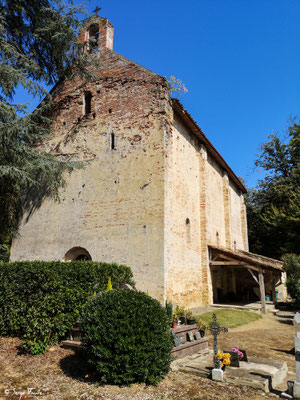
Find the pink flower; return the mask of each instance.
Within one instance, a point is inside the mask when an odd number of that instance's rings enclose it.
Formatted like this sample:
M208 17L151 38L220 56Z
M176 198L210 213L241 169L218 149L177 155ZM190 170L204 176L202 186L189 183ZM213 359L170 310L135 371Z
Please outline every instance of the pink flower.
M233 352L239 353L238 354L238 355L241 360L244 356L243 353L239 350L238 346L235 345L231 350Z

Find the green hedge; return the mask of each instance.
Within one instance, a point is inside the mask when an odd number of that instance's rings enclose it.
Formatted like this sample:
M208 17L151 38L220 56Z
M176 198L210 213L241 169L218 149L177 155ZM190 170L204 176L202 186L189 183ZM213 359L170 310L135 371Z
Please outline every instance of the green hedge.
M106 290L108 280L111 275L113 289L119 288L126 283L133 285L131 269L123 265L111 264L90 261L60 262L27 261L7 263L0 262L0 335L12 335L24 338L25 348L33 354L41 353L46 349L47 345L55 343L69 331L73 325L77 321L82 310L89 297L98 292Z
M84 309L81 319L81 338L88 360L98 373L98 379L103 384L110 384L125 385L136 383L156 384L168 373L171 361L171 351L173 347L173 342L169 326L169 319L165 308L156 300L142 292L126 290L115 290L101 293L89 300Z

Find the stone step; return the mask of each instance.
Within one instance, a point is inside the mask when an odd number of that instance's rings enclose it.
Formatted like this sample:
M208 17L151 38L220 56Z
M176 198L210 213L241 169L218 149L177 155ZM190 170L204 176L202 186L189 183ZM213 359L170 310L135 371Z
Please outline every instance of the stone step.
M63 348L66 348L71 349L77 351L82 349L82 345L81 341L73 340L64 340L60 343Z

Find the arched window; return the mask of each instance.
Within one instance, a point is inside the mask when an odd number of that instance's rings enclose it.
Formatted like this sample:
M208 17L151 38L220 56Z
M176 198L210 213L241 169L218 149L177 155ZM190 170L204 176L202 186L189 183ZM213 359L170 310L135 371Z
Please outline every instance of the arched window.
M77 261L82 260L80 261L88 260L92 260L92 259L88 251L85 249L81 247L74 247L71 249L65 254L64 261Z
M92 24L89 28L88 33L88 37L89 41L88 46L88 52L91 53L97 50L98 49L99 33L99 25L97 24Z
M91 113L91 104L92 96L91 92L85 92L84 95L84 114L86 115Z

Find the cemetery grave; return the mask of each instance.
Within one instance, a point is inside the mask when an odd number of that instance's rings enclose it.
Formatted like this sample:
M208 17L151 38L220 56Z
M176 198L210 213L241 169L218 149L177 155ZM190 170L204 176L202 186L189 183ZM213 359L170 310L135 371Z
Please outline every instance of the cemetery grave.
M174 342L174 346L172 350L172 354L175 359L182 358L208 349L208 337L201 337L200 333L196 324L192 325L181 325L171 330ZM61 343L62 347L71 349L76 352L80 352L82 348L82 344L80 340L80 325L78 324L73 327L69 340L63 340Z
M218 323L214 314L213 320L210 324L209 328L214 340L214 350L208 350L180 360L174 361L171 369L201 377L212 379L221 382L225 382L238 385L243 385L258 389L266 393L275 388L283 382L288 372L286 363L278 360L274 360L262 357L247 357L246 351L242 351L243 357L237 360L236 355L233 355L234 361L231 365L221 368L220 362L217 356L219 350L218 345L218 337L221 332L227 332L227 328L222 328Z
M25 354L19 354L20 339L3 337L0 341L1 374L0 381L0 393L3 394L5 389L15 387L19 389L30 387L47 389L47 400L67 400L71 398L108 398L112 400L148 400L165 398L166 394L173 400L210 399L214 398L220 400L239 400L244 399L259 400L274 399L274 393L266 393L246 385L241 386L238 382L232 383L226 381L226 377L232 368L235 372L241 368L226 367L224 382L216 383L207 377L203 378L194 372L182 374L178 370L183 367L175 363L188 363L197 362L196 368L199 368L199 354L194 354L188 358L176 360L171 368L178 371L170 372L161 383L156 386L133 385L129 387L105 386L100 387L95 384L81 357L60 346L53 346L44 355L32 357ZM221 333L218 337L218 347L222 350L229 350L236 344L242 349L246 349L248 360L259 357L272 359L280 362L285 361L288 365L289 373L280 391L286 390L286 380L296 380L293 374L295 370L295 356L293 352L294 342L294 327L288 322L292 322L293 315L288 317L280 318L264 317L252 323L232 329L227 333ZM202 357L209 356L208 362L204 363L204 367L213 367L213 357L212 350L201 353ZM209 348L213 348L213 335L207 335Z

